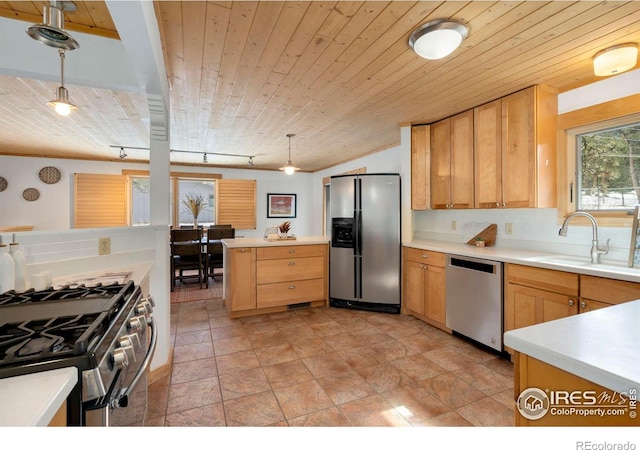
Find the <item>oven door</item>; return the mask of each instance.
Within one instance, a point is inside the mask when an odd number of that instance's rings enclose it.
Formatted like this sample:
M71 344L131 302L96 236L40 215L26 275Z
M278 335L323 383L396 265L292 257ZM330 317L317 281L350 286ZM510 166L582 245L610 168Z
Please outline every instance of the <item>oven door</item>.
M85 404L85 426L143 426L146 418L147 406L147 369L156 347L157 337L153 320L151 317L148 322L148 327L150 331L149 344L139 346L135 352L135 362L128 365L126 369L120 369L108 391L107 395L98 401Z

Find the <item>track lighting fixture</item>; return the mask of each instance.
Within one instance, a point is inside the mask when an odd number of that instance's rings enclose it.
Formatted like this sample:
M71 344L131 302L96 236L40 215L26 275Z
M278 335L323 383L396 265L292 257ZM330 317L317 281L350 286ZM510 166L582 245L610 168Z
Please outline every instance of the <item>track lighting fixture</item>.
M170 153L185 153L190 154L203 155L203 163L206 164L208 163L208 155L224 156L229 157L235 157L248 158L248 166L253 168L254 162L254 155L233 154L204 151L199 151L177 150L170 149ZM125 149L136 150L142 150L147 151L151 150L147 147L122 146L120 145L112 145L109 147L113 148L120 149L120 158L123 159L129 156L125 153Z
M253 156L250 156L247 164L249 168L250 167L253 167L254 164L253 160Z
M122 161L123 160L128 156L125 152L125 151L123 147L120 147L120 152L119 157Z
M203 155L203 163L206 163L204 164L208 163L207 155L206 151Z
M288 134L286 135L289 140L289 158L287 164L283 167L282 167L278 170L283 170L286 174L290 175L292 174L296 171L300 170L299 168L294 166L291 161L291 138L295 136L295 134Z

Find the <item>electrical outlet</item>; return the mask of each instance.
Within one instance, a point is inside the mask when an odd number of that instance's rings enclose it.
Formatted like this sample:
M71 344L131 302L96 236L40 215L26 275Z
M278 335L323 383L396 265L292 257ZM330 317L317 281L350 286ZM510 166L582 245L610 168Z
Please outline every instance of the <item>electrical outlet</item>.
M505 234L510 235L511 235L513 231L512 228L513 223L506 223L505 226Z
M98 242L98 251L99 255L107 255L111 253L111 245L110 238L106 237L108 238L100 238Z
M456 221L451 221L451 230L456 230L457 226L457 225Z

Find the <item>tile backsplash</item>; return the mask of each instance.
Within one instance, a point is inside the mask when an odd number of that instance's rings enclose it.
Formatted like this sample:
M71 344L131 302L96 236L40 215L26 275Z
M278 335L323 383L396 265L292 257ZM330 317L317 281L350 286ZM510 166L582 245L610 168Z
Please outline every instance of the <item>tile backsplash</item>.
M570 223L567 236L563 237L557 235L561 225L556 208L536 209L521 209L486 209L433 211L413 211L414 239L433 239L454 242L466 242L485 227L492 223L498 224L496 247L533 250L579 256L589 256L592 239L592 228L588 226L581 226ZM598 227L598 237L602 246L610 238L610 249L608 254L603 256L602 261L627 261L629 254L632 220L630 216L628 226L620 227Z

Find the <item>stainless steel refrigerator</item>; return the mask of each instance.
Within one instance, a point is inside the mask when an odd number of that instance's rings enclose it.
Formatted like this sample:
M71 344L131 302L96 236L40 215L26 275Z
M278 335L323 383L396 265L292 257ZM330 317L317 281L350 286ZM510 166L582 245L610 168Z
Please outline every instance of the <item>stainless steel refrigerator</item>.
M331 177L329 189L331 225L330 270L330 284L329 293L331 306L354 308L394 313L400 313L401 285L401 267L400 178L399 174L364 174L360 175L344 175Z

